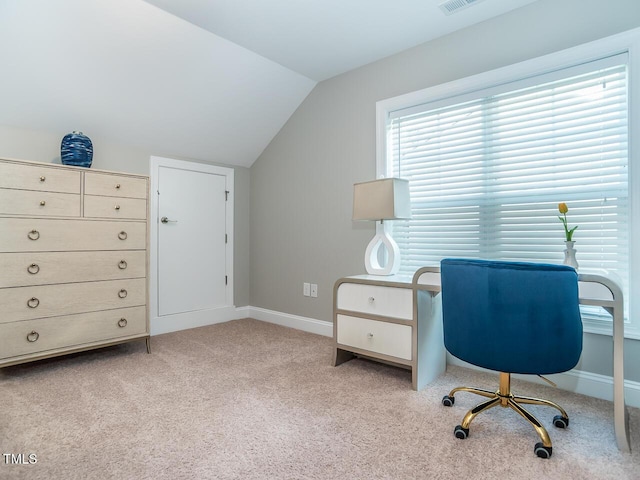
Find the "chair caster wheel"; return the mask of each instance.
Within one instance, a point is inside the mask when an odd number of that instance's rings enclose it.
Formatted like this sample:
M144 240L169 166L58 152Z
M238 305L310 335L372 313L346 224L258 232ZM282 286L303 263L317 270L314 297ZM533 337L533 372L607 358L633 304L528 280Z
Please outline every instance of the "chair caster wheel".
M445 395L442 399L442 404L445 406L449 407L453 406L455 402L455 398L451 396L447 395Z
M541 458L548 459L551 457L552 453L552 447L545 447L542 442L539 442L535 444L534 448L534 452L537 456Z
M566 428L569 424L569 419L560 415L556 415L553 419L553 423L555 427L560 428Z
M469 433L469 429L465 428L464 428L460 425L459 425L455 427L454 432L455 437L459 439L465 439L468 437Z

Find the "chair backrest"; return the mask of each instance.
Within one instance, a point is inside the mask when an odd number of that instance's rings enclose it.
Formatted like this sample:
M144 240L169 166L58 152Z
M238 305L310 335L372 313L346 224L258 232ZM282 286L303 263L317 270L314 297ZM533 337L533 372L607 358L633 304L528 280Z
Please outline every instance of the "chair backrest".
M451 354L474 365L506 373L543 374L557 373L569 370L577 364L582 350L582 323L579 310L578 279L576 271L570 266L533 263L478 260L472 259L445 259L441 261L442 301L445 346Z

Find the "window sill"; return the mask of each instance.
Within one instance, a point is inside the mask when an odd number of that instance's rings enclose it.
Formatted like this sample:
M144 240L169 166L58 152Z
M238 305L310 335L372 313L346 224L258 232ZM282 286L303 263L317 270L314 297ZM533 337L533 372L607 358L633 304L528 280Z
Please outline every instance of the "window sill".
M611 321L605 321L586 318L583 315L583 331L587 333L599 335L612 336L612 325ZM639 329L625 322L624 339L640 340L640 333Z

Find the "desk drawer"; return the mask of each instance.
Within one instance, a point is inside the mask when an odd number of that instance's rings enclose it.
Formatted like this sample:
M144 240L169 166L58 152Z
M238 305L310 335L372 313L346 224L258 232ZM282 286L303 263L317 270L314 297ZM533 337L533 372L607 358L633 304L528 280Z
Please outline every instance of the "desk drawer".
M36 218L0 218L0 252L52 251L125 250L146 249L146 222L126 222L106 221L102 222L85 220L60 220Z
M136 307L60 317L14 322L0 325L0 358L7 358L61 348L70 348L83 344L120 338L146 333L146 307Z
M146 277L146 252L142 250L124 251L66 252L37 252L15 253L0 253L0 288L91 281Z
M84 216L88 218L132 219L146 219L147 213L147 205L146 200L142 199L124 198L120 197L92 196L85 195L84 203Z
M91 195L121 197L146 199L147 195L147 180L143 178L128 177L108 174L85 172L85 195Z
M336 318L337 324L337 343L356 348L407 360L411 360L412 344L412 331L411 326L392 323L338 314Z
M146 278L118 280L22 287L0 289L0 304L2 308L2 315L0 319L0 324L15 321L57 316L142 305L146 305Z
M0 214L25 215L52 216L57 216L80 217L80 194L74 194L43 192L23 190L0 189Z
M408 320L413 319L413 293L411 289L351 283L341 283L338 288L336 305L338 309L378 315Z
M80 194L81 176L79 171L71 170L67 170L59 166L51 167L18 163L0 162L0 188L7 188Z

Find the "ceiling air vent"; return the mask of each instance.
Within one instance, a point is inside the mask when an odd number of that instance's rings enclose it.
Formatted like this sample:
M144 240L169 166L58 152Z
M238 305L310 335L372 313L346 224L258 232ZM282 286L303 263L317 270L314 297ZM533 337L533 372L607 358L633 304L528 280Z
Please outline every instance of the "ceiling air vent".
M438 6L446 15L450 15L470 6L481 2L483 0L446 0L448 1L441 2Z

